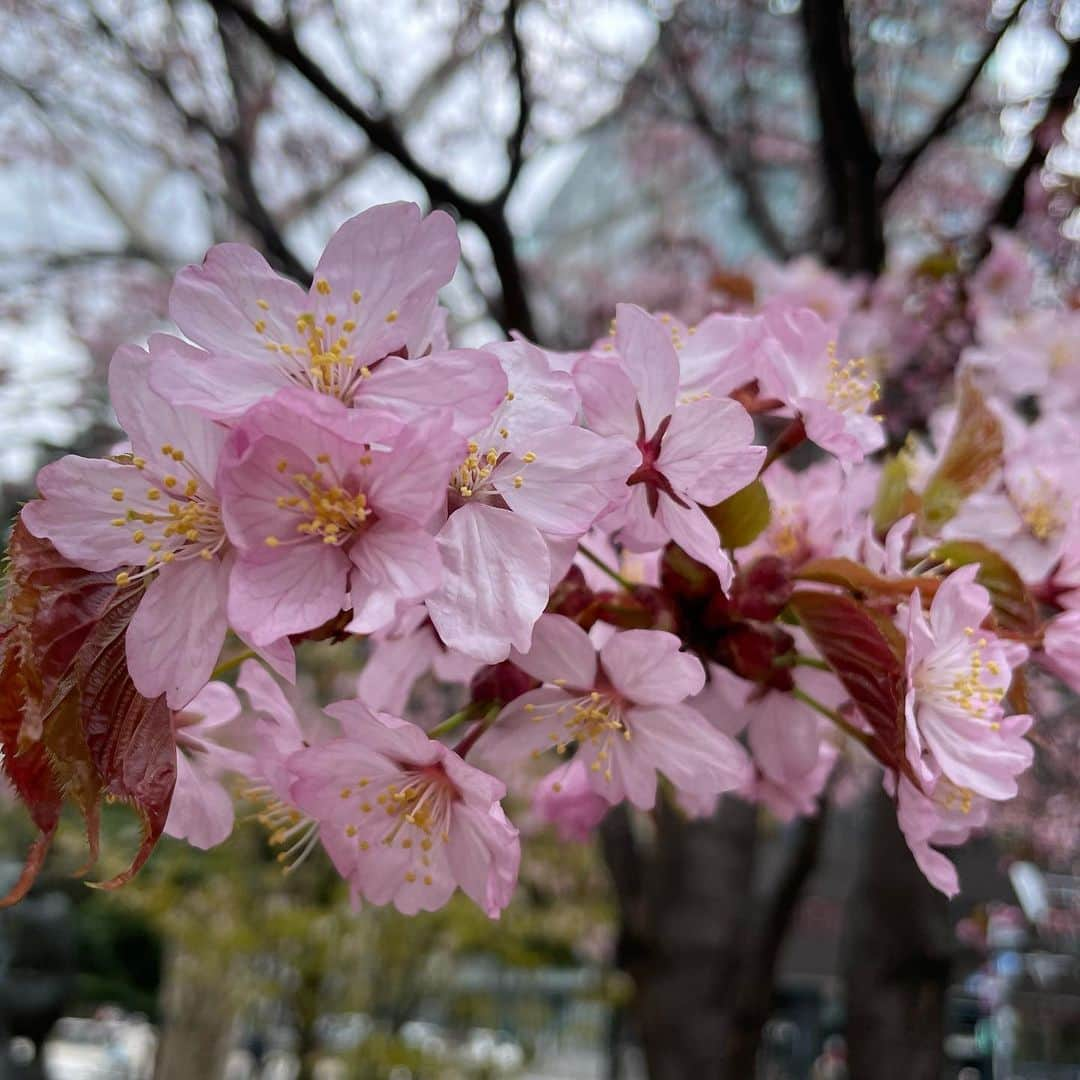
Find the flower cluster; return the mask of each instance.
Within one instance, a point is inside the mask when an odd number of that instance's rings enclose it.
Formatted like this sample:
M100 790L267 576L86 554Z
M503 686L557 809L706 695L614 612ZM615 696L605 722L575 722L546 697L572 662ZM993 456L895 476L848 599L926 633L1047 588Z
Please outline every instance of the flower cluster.
M760 312L711 315L697 325L619 304L610 334L578 354L553 354L519 337L475 349L451 349L437 295L457 267L457 233L448 215L393 203L348 220L329 242L306 292L243 245L223 244L175 278L169 310L179 332L115 354L108 382L126 443L107 459L64 458L44 468L12 542L12 574L0 668L5 766L48 842L67 780L54 700L81 686L70 714L99 793L128 795L144 815L151 840L162 830L202 848L222 842L234 828L233 792L254 803L286 868L322 846L356 898L411 913L440 907L458 887L494 918L512 898L520 838L503 805L508 790L568 839L582 839L621 801L644 811L671 797L690 815L713 813L725 792L761 802L782 819L815 812L842 760L867 777L878 762L917 860L938 887L956 891L955 871L934 845L957 842L985 820L987 802L1009 799L1032 756L1017 669L1029 659L1080 687L1080 547L1076 522L1079 440L1059 409L1026 423L1010 398L1040 393L1070 403L1070 313L1008 316L984 302L985 338L967 359L955 406L934 420L937 445L912 442L886 462L876 357L847 349L864 292L802 264L789 288L779 273ZM364 637L368 656L353 698L297 714L276 678L295 681L295 644ZM143 728L164 714L173 769L151 795L119 789L113 762L98 752L103 730L137 748L127 716L135 700ZM452 717L409 717L409 689L426 672L468 687L468 705ZM60 617L79 627L60 657L41 643ZM107 677L118 685L107 709L86 689ZM236 690L215 675L235 666L238 647L247 647ZM797 471L783 457L802 443L817 457ZM74 581L96 599L74 603ZM1019 380L1015 356L1035 357Z

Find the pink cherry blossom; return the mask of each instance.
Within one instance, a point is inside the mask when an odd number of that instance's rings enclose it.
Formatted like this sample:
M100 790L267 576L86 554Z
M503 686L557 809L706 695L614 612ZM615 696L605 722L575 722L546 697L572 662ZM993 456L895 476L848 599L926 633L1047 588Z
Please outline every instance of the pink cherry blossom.
M646 551L662 547L670 539L716 572L725 588L733 573L716 531L701 507L718 503L752 481L760 470L766 450L753 444L753 423L743 407L728 398L704 396L683 405L678 402L680 376L678 355L665 324L633 305L618 306L613 353L590 352L577 364L574 374L589 426L598 433L632 441L638 447L637 465L627 478L632 495L611 525L620 528L620 539L630 548Z
M258 252L239 244L222 244L210 250L202 266L190 266L178 273L170 298L170 316L197 348L172 338L152 376L153 386L174 404L195 407L214 417L234 418L283 388L301 386L352 404L389 408L406 418L421 415L435 405L451 409L463 435L483 424L504 393L493 356L473 350L445 350L442 317L436 306L437 291L453 277L460 250L452 218L439 210L424 218L415 204L395 203L371 208L344 223L330 240L320 260L309 292L273 272Z
M1076 692L1080 692L1080 610L1070 610L1056 616L1050 620L1046 627L1040 659L1044 666Z
M1013 718L1006 724L1002 701L1011 681L1013 668L1023 662L1028 652L1023 646L1002 640L981 627L991 610L988 591L974 580L978 566L965 566L953 572L936 591L927 619L916 590L908 607L906 631L907 653L906 735L908 761L919 780L930 785L942 774L957 786L992 799L1007 799L1017 794L1016 777L1032 763L1032 747L1021 735L1026 726Z
M44 499L30 503L23 509L23 520L32 534L49 539L63 555L89 570L118 570L117 583L146 589L126 633L128 665L137 690L151 699L165 692L170 707L178 708L190 701L210 677L226 635L226 584L233 559L220 513L216 477L219 456L226 437L224 429L191 410L174 408L146 385L152 357L143 350L127 346L117 352L110 367L109 386L114 409L131 442L131 454L120 460L87 459L71 455L41 470L37 481ZM267 635L259 644L271 645L277 635Z
M598 653L584 630L561 615L544 615L537 624L529 654L512 656L516 664L545 685L518 698L506 707L480 745L485 759L503 768L549 749L563 755L576 743L577 755L588 768L591 788L611 804L626 800L645 810L654 805L658 771L677 789L700 798L739 788L751 775L746 754L735 741L713 728L685 699L701 691L705 676L700 660L680 650L680 639L662 631L632 630L614 634Z
M356 700L329 705L326 712L340 720L348 735L295 753L288 763L294 779L291 790L296 806L319 822L322 839L340 871L359 896L377 905L391 903L404 914L443 907L458 886L492 918L497 918L512 896L520 859L519 834L505 816L499 802L506 792L504 786L407 722L387 714L373 714Z
M224 783L226 774L248 774L253 766L250 756L220 743L222 732L240 717L241 707L235 692L224 683L212 682L205 686L185 708L174 716L174 731L177 747L177 770L174 791L165 828L166 833L199 848L208 849L224 841L232 832L235 818L232 799Z
M803 255L782 263L764 262L754 268L755 282L765 308L771 309L799 307L812 310L828 324L838 326L850 315L866 293L866 283L862 279L846 280L827 268L814 256Z
M763 323L759 316L729 314L716 311L690 327L673 316L659 316L670 330L672 342L678 356L680 376L680 393L683 397L705 394L724 397L758 377L758 360Z
M845 465L855 464L885 444L883 425L868 411L879 399L879 387L870 377L864 360L854 359L843 362L836 356L835 331L809 308L780 308L767 311L764 318L769 342L761 389L781 400L801 417L809 439L838 458Z
M488 426L469 441L466 456L450 478L449 517L436 538L444 567L441 585L426 599L428 613L445 645L491 664L506 659L512 647L527 651L533 626L547 603L552 576L552 541L575 543L616 500L625 497L625 480L637 456L628 441L593 433L575 425L579 402L569 374L551 371L542 352L522 339L490 347L502 364L510 389Z
M986 824L990 804L988 800L955 785L944 776L930 785L930 794L925 794L903 777L898 782L890 773L885 780L886 789L896 797L898 824L919 868L930 883L948 897L956 896L960 888L955 866L936 848L963 844L972 832Z
M535 788L532 801L532 811L537 820L554 826L558 837L565 841L585 842L610 808L609 802L593 790L588 769L581 757L576 757L546 775Z
M233 432L223 455L220 479L223 519L239 555L229 579L229 617L257 644L285 635L312 630L345 609L352 612L350 632L369 633L391 622L400 608L422 599L440 584L441 566L435 541L425 527L443 504L446 475L464 453L464 440L454 433L444 412L406 426L378 410L351 411L336 401L300 389L283 392L251 409Z

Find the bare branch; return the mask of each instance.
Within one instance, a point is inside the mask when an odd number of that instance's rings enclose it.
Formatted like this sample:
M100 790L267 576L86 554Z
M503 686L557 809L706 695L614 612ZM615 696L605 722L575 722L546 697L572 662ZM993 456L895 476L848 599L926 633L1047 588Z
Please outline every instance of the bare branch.
M969 99L978 80L1006 32L1016 21L1026 0L1019 0L1007 18L992 32L979 56L952 98L944 105L936 118L914 145L896 159L888 163L880 184L881 196L885 199L892 195L931 146L952 128Z
M508 0L504 18L505 31L510 45L513 71L518 97L518 111L516 124L507 144L508 169L506 178L498 197L501 201L505 201L518 177L524 160L524 145L530 121L532 103L526 68L525 51L517 23L519 0Z
M240 0L208 0L217 13L232 13L276 57L289 65L325 99L358 127L376 149L388 155L422 184L432 205L449 207L461 217L473 221L484 235L490 247L503 294L498 317L504 329L517 329L530 338L534 336L531 313L526 294L524 278L501 200L478 200L458 190L447 178L436 173L419 161L408 147L401 132L391 119L372 116L333 81L302 49L289 27L274 27L262 19Z
M848 19L843 0L804 0L801 8L811 77L816 94L821 133L821 152L829 203L829 221L823 249L829 262L851 272L865 271L876 272L884 261L884 237L877 183L880 157L857 99Z
M789 255L786 242L773 217L749 152L749 140L744 137L732 139L715 125L708 105L694 83L689 65L684 57L672 56L671 68L680 83L680 88L689 107L695 129L703 136L721 165L727 170L742 192L747 212L765 245L774 257L785 260Z

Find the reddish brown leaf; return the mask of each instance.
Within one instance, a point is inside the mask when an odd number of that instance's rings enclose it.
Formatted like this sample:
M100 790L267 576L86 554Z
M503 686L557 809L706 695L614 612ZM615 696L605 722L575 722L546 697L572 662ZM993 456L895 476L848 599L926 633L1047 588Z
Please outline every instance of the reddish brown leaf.
M909 577L889 578L876 574L867 567L850 559L836 557L817 559L805 564L794 574L797 579L839 586L848 590L857 597L879 597L905 601L917 587L925 601L931 600L941 582L937 578Z
M1033 644L1042 630L1036 601L1015 568L995 550L973 541L950 541L937 546L932 556L955 567L976 563L980 564L976 580L986 588L990 595L997 631Z
M904 696L905 684L903 640L895 628L853 599L840 594L803 590L795 593L789 605L831 669L835 672L872 731L868 746L884 765L913 779L905 754Z
M924 532L935 534L957 511L964 500L979 489L991 478L1001 462L1004 443L1002 426L996 414L990 409L970 374L965 372L960 378L956 420L952 435L941 459L926 485L923 495L921 515Z
M34 537L18 521L9 546L8 590L0 635L0 730L6 770L40 832L17 888L2 903L12 903L30 887L43 859L65 798L75 803L85 819L90 857L87 869L96 857L99 804L103 793L130 803L143 819L144 841L129 870L108 885L128 879L140 866L162 833L175 779L175 752L171 715L162 698L150 702L135 691L126 668L124 634L141 595L139 588L117 590L113 574L88 572L67 562L49 543Z

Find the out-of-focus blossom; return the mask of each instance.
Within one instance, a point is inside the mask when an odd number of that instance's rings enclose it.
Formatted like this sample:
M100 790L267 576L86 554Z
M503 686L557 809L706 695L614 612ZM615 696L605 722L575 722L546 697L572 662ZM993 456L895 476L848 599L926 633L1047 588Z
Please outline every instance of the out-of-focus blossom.
M559 837L565 841L584 842L607 813L611 804L595 791L590 781L589 770L581 758L576 757L546 775L538 784L533 794L532 809L534 816L540 821L554 826Z

